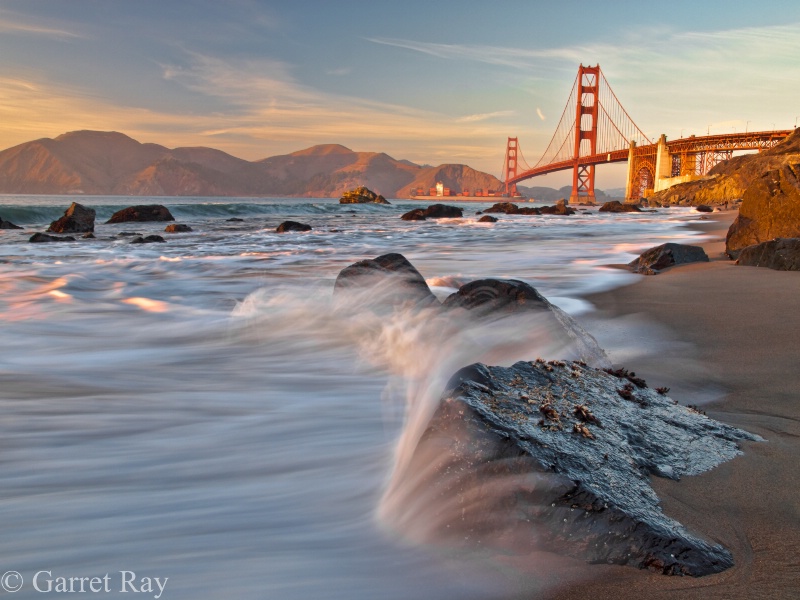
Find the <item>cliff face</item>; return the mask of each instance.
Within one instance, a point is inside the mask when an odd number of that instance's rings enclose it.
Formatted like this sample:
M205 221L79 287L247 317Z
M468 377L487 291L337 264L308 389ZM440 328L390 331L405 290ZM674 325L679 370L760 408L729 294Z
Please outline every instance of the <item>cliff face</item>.
M680 184L651 196L648 200L664 205L683 205L718 204L743 198L747 188L762 175L791 163L797 163L800 159L800 128L776 146L761 153L738 156L717 165L710 171L711 179Z

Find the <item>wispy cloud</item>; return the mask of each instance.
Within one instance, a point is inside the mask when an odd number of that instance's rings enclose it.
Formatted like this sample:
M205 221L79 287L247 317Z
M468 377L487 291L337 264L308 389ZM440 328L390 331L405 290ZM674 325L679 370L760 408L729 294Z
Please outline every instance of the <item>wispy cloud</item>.
M505 110L503 111L498 111L486 113L481 113L469 115L456 119L456 122L461 123L471 123L484 121L501 117L516 116L516 111L510 110Z
M31 21L26 17L24 18L4 9L0 9L0 33L23 34L28 34L58 38L79 38L84 37L77 33L63 29L35 23Z
M540 108L537 107L536 112L541 121L545 121L546 120L545 116Z

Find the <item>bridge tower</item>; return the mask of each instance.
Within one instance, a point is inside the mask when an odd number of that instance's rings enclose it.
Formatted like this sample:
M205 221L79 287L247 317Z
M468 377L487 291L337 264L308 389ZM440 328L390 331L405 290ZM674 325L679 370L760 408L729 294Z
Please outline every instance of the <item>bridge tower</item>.
M507 147L504 172L505 190L506 196L514 196L517 192L516 184L514 183L509 184L509 180L515 178L518 172L517 152L518 152L518 137L509 137L507 143Z
M597 154L597 141L600 71L599 65L592 67L580 64L577 83L578 88L575 127L573 183L570 199L570 204L576 204L582 202L595 203L595 164L584 165L580 164L580 156L589 156Z

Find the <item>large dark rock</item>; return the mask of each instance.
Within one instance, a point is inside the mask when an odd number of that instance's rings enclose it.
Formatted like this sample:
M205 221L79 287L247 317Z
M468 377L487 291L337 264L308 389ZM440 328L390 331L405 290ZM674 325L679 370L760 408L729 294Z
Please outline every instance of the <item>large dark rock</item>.
M429 205L426 209L414 209L402 215L400 219L407 220L424 220L428 218L459 218L463 216L463 212L462 208L441 204Z
M334 295L346 302L351 301L356 303L363 301L374 307L380 305L389 307L406 303L419 306L440 306L439 302L431 291L422 275L402 254L391 253L371 259L363 260L346 267L339 273L334 286Z
M639 206L614 200L606 202L598 209L598 212L624 213L627 212L642 212Z
M714 212L714 208L708 205L702 204L695 207L695 211L707 213Z
M167 233L177 233L192 232L193 230L191 227L185 224L171 224L166 226L165 231Z
M470 317L484 320L501 319L511 315L534 315L538 322L521 325L523 329L530 328L543 336L549 337L561 346L563 354L600 367L611 366L608 358L595 339L564 311L552 304L534 288L525 282L511 279L507 280L487 278L470 282L460 287L458 291L447 297L443 304L444 308L451 311L467 311Z
M29 243L42 243L59 242L76 241L74 237L70 236L52 236L45 233L36 232L29 239Z
M490 215L482 215L478 220L478 222L490 223L494 223L498 221L498 219L497 218Z
M345 192L339 200L340 204L356 204L365 203L390 204L383 196L375 193L364 186L361 186L355 189Z
M740 251L736 264L746 266L764 267L776 270L793 271L800 271L800 238L778 238L777 239L746 247Z
M8 230L15 229L22 229L22 227L18 226L15 224L9 221L4 220L1 216L0 218L0 229L4 229Z
M651 475L673 479L700 474L742 453L737 442L761 438L715 421L691 409L682 407L626 371L597 370L580 362L519 362L507 368L474 364L454 374L430 423L392 486L386 505L399 531L423 531L430 539L481 548L497 542L527 545L527 550L557 553L593 563L606 563L648 568L665 574L699 576L723 571L734 563L727 549L699 538L662 512L649 479Z
M51 223L47 231L53 233L85 233L94 231L95 218L96 214L95 210L73 202L61 218Z
M167 208L162 205L139 205L126 208L116 212L112 216L107 222L108 224L127 222L174 221L175 219Z
M726 237L726 251L733 259L745 247L778 238L791 238L800 237L800 163L786 165L767 173L753 182L745 191L737 218L731 226Z
M544 206L539 208L540 214L563 215L572 215L576 213L576 211L568 206L565 199L561 199L556 202L556 205L552 206Z
M291 232L305 232L313 230L310 225L294 221L284 221L276 228L276 232L280 233Z
M646 275L655 275L659 271L672 266L696 262L708 262L709 259L702 247L672 243L666 243L647 250L628 265L634 272Z
M537 215L541 214L540 210L535 207L522 207L510 202L502 202L494 204L483 212L490 213L518 214L527 215Z

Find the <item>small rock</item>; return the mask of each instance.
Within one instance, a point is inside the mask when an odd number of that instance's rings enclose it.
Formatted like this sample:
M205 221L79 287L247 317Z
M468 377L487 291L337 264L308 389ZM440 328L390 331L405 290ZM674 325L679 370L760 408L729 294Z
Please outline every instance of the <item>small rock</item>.
M566 200L562 198L557 201L555 206L544 206L539 208L540 214L565 215L575 215L575 210L571 208L567 205Z
M73 202L61 218L51 223L47 231L51 233L76 233L93 232L94 228L96 212L94 209L88 208L80 204Z
M169 224L165 229L165 233L180 233L189 232L193 231L191 227L187 225L183 224Z
M133 237L142 236L142 234L137 232L132 232L122 231L124 232L120 232L116 235L119 237Z
M676 265L697 262L708 262L709 259L702 247L672 243L667 243L656 247L650 248L629 264L633 272L648 275L655 275L661 270Z
M136 244L159 243L164 243L166 240L162 236L156 235L150 235L143 237L139 236L131 240L130 244Z
M623 203L615 200L606 202L599 208L598 212L610 212L614 213L633 212L643 212L638 205L634 204Z
M69 236L52 236L45 233L41 233L37 232L32 235L29 239L29 243L40 243L59 242L76 241L75 237Z
M232 218L226 219L226 222L242 222L245 220L241 218L234 218L236 217Z
M760 267L764 267L776 270L791 271L800 271L800 238L778 238L773 240L749 246L742 249L736 261L736 265Z
M498 221L498 219L497 218L490 215L485 215L478 219L478 222L494 223Z
M364 186L360 186L343 194L339 201L342 204L367 203L390 204L383 196L375 193Z
M82 239L95 239L95 237L93 233L92 232L88 232L81 235Z
M366 298L372 307L383 305L390 307L408 302L420 306L436 306L440 304L417 269L402 255L397 253L391 253L355 263L342 270L337 277L334 287L334 297L351 299L354 293L356 303Z
M710 206L702 204L695 207L695 210L699 212L709 213L714 212L714 209Z
M310 225L294 221L285 221L276 228L276 232L280 233L291 232L305 232L313 230Z
M15 229L22 229L22 227L18 226L15 224L9 221L4 220L1 216L0 218L0 229L4 229L8 230Z
M135 221L136 222L171 221L175 220L168 209L162 205L136 205L121 210L114 213L106 223L110 224Z

